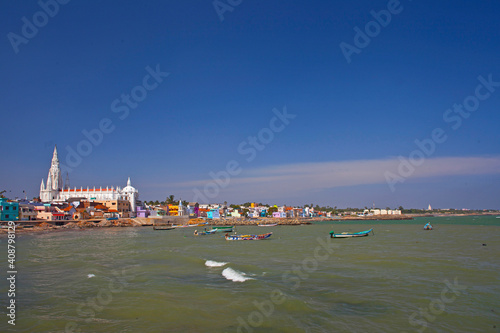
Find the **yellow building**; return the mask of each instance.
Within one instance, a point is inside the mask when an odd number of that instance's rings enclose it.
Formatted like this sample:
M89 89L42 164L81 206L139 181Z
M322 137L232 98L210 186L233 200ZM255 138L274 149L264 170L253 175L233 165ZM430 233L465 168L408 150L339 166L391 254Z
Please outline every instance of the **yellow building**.
M169 216L178 216L178 214L179 206L177 205L173 205L169 204L168 207L169 208L168 213Z

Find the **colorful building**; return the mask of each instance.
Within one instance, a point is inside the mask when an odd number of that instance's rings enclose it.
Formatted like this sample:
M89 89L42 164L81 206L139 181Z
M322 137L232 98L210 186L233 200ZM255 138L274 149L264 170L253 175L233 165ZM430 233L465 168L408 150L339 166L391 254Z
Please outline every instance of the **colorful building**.
M180 206L176 205L169 204L168 206L169 216L178 216L179 208L179 207Z
M19 203L17 202L10 201L6 198L0 198L0 220L3 221L14 221L19 219Z
M131 214L130 202L126 200L119 199L115 200L109 200L95 201L107 207L109 212L115 213L119 213L119 217L125 218L132 217L133 214ZM139 211L139 208L136 209Z
M207 214L207 218L212 219L220 219L220 214L219 209L211 209Z
M37 213L35 210L35 206L31 204L26 204L20 203L19 206L19 220L25 221L36 220L37 218Z

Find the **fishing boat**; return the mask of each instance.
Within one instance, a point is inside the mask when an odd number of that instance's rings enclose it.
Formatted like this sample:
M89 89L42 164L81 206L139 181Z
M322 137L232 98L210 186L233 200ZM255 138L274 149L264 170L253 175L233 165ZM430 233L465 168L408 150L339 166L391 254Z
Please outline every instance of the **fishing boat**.
M269 238L272 234L272 232L270 233L263 234L257 235L232 235L226 234L225 237L226 240L260 240Z
M330 232L330 237L333 238L344 238L359 237L363 237L368 236L371 231L373 234L373 229L370 229L365 231L354 233L345 232L337 234L333 231Z
M276 223L271 223L273 224L258 224L259 227L271 227L279 225Z
M215 234L216 230L208 230L208 231L206 230L198 232L196 229L194 232L195 237L196 236L210 235Z
M153 226L153 230L172 230L176 228L172 226Z
M232 232L234 227L235 226L213 226L211 230L216 230L216 232Z
M429 224L431 223L427 223L424 227L424 230L432 230L433 229L432 225Z

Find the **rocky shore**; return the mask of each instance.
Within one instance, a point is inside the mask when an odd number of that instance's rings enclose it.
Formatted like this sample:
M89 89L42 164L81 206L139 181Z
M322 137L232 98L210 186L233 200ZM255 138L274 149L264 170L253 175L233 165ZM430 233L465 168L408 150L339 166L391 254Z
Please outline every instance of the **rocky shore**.
M55 230L85 229L96 228L124 227L140 227L144 225L132 219L119 219L111 221L105 220L100 220L99 222L85 221L70 221L63 225L56 225L52 223L48 223L45 221L39 221L39 223L34 222L26 223L21 222L23 221L16 222L16 233L21 232L39 232ZM7 233L9 229L5 228L0 228L0 234Z

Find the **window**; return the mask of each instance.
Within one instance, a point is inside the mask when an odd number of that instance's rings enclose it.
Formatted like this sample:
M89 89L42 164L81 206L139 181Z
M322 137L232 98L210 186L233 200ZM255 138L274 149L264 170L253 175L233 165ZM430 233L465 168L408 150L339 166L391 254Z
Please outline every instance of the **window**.
M5 206L5 210L9 210L9 206Z
M13 206L13 210L16 210L16 206Z
M9 215L8 214L4 216L6 217L4 218L9 219Z

